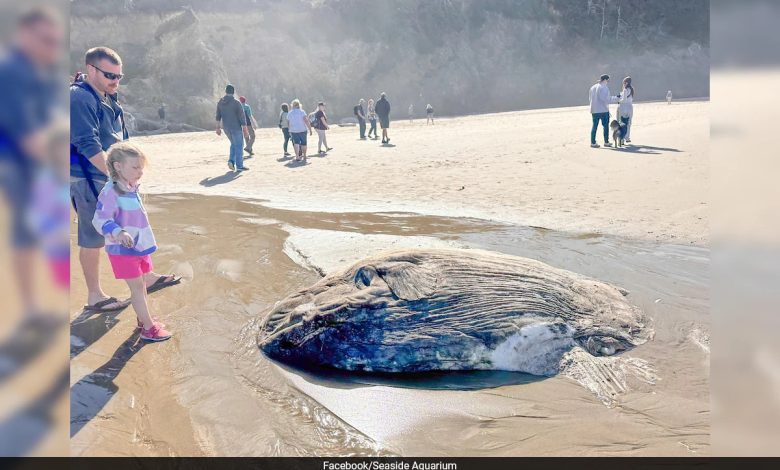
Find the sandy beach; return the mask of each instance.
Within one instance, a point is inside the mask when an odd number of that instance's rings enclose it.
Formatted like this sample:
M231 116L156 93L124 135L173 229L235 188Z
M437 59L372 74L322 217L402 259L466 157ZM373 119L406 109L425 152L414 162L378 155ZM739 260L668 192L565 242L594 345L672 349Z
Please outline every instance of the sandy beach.
M589 148L590 115L586 106L437 119L435 126L426 126L424 119L391 121L391 146L382 146L379 141L359 141L357 128L332 126L327 143L335 149L325 157L313 156L305 167L288 167L289 161L283 159L280 129L258 129L254 157L245 162L252 170L238 175L227 172L228 140L211 132L153 136L134 139L151 155L152 163L143 185L148 193L191 193L240 197L261 200L270 207L327 212L408 212L455 217L470 217L562 231L610 234L702 246L708 244L709 160L709 101L636 104L631 146L623 150ZM309 155L316 153L317 135L309 136Z
M71 452L75 455L655 455L709 455L709 367L708 102L638 103L632 146L623 150L588 147L589 115L584 107L437 119L436 124L393 122L390 146L358 139L356 127L334 127L327 138L334 149L325 157L313 156L307 166L291 167L281 154L281 131L260 128L249 172L227 172L227 140L210 132L134 138L152 158L141 186L160 250L154 255L155 271L182 274L182 284L151 295L151 309L176 335L167 343L139 344L132 307L113 315L82 315L86 294L77 259L72 256L71 325ZM274 364L260 353L255 340L260 319L278 300L317 281L323 274L378 251L413 247L479 248L529 257L628 288L631 301L655 320L656 339L626 354L649 363L652 373L642 380L628 377L619 401L606 405L585 387L566 377L534 378L523 374L499 373L433 376L406 381L377 378L315 377ZM113 279L105 257L101 266L104 289L112 295L127 297L126 285Z

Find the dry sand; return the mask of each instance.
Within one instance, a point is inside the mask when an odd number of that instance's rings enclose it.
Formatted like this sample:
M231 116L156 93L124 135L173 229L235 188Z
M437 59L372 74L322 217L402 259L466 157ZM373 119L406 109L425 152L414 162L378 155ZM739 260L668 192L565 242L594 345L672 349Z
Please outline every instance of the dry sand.
M85 296L82 276L74 256L71 298L71 450L78 455L706 455L709 451L708 352L696 340L709 330L706 283L707 250L656 242L706 245L708 103L638 104L635 152L588 148L589 115L582 107L436 120L436 126L393 124L392 147L356 140L357 128L336 128L330 134L331 155L312 158L306 167L290 168L281 159L278 129L260 129L250 172L227 174L227 141L209 132L137 138L153 161L144 178L144 192L168 194L148 196L147 204L160 249L154 256L156 271L184 274L183 284L152 295L151 309L176 335L168 343L140 345L132 307L116 315L80 316ZM656 320L657 338L636 354L651 361L661 379L656 385L634 384L619 406L609 409L585 389L564 377L473 390L396 388L382 384L340 384L286 371L261 356L255 342L258 319L277 300L318 280L319 273L383 249L411 246L474 246L527 256L626 286L639 306ZM127 297L127 287L113 278L104 257L101 275L108 294ZM478 218L586 233L571 235L486 222ZM408 212L476 217L472 219L413 215ZM598 237L597 232L626 235L640 239Z
M632 146L622 150L589 148L590 115L585 106L437 119L435 126L426 126L425 120L391 122L391 147L382 146L378 141L359 141L357 127L333 127L328 133L328 144L335 149L325 157L313 157L305 167L290 168L282 157L280 129L258 129L254 157L245 163L252 169L237 176L227 170L228 140L212 132L154 136L135 139L150 155L153 165L145 179L145 191L153 193L193 193L244 197L263 200L270 206L326 212L411 212L436 215L472 217L564 231L616 234L637 238L707 245L709 240L708 212L709 190L709 102L636 103ZM316 151L317 136L309 136L310 154Z

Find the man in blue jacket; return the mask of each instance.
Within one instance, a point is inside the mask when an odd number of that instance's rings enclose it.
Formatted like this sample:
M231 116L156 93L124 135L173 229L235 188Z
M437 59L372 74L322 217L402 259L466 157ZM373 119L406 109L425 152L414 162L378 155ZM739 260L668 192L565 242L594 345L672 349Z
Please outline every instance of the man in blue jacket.
M92 224L99 192L107 181L108 169L106 163L106 152L110 146L128 138L124 123L122 108L117 101L118 82L123 78L121 57L108 47L95 47L87 51L85 57L86 72L78 77L70 88L71 199L78 216L78 232L79 260L84 274L88 292L86 309L103 312L119 310L127 306L130 301L121 301L104 293L100 285L99 276L100 249L104 246L104 236L96 231Z

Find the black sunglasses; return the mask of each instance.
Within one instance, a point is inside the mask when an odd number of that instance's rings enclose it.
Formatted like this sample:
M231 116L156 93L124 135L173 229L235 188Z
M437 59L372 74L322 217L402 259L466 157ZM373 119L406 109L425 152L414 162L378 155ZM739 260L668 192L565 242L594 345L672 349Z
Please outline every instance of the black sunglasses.
M106 79L111 80L122 80L122 79L124 75L122 74L117 74L105 71L92 64L87 64L93 67L102 73Z

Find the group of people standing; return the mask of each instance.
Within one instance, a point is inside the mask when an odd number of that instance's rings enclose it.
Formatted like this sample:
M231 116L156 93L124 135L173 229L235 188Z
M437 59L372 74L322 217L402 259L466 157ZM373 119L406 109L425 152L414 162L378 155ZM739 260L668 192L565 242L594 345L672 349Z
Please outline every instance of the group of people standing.
M294 153L293 161L306 163L308 148L308 138L316 129L318 136L318 154L323 155L334 148L327 144L327 132L330 128L325 102L318 102L317 111L307 114L298 98L289 103L282 103L277 125L283 133L283 150L285 158L290 156L289 144L292 140ZM244 96L235 99L235 86L228 84L225 89L225 95L217 104L216 119L217 123L216 132L219 136L224 131L231 143L228 162L229 170L242 171L249 170L243 163L244 158L241 150L244 140L248 143L243 149L253 156L252 148L255 140L255 129L258 125ZM360 139L378 140L377 121L382 131L382 145L390 142L389 134L391 106L384 91L376 102L372 98L367 101L361 98L353 110L358 122ZM428 104L428 121L433 123L433 108ZM367 121L371 127L366 135Z
M370 122L370 128L367 136L373 140L378 138L376 125L378 120L382 131L382 144L387 144L390 140L388 133L390 122L389 117L391 109L389 101L387 100L386 93L382 92L378 101L374 102L374 100L369 98L367 110L365 100L361 98L358 103L353 109L353 113L358 120L359 132L359 139L364 140L367 138L366 133L366 121Z
M630 75L624 78L622 84L623 88L619 95L612 96L609 90L608 83L610 79L609 75L605 74L600 77L600 81L592 86L589 93L590 111L592 116L591 147L598 148L599 144L595 141L599 122L603 126L604 147L612 147L609 138L609 104L618 103L618 113L619 125L625 128L621 130L626 142L630 143L631 129L633 114L633 101L635 94Z
M317 103L317 111L307 115L299 99L294 99L291 106L287 103L281 104L278 126L283 131L284 141L283 148L285 157L290 156L288 145L292 140L295 153L293 161L307 162L307 134L312 136L315 129L318 134L318 153L322 155L333 149L327 145L326 133L330 128L325 110L327 105L321 101Z

